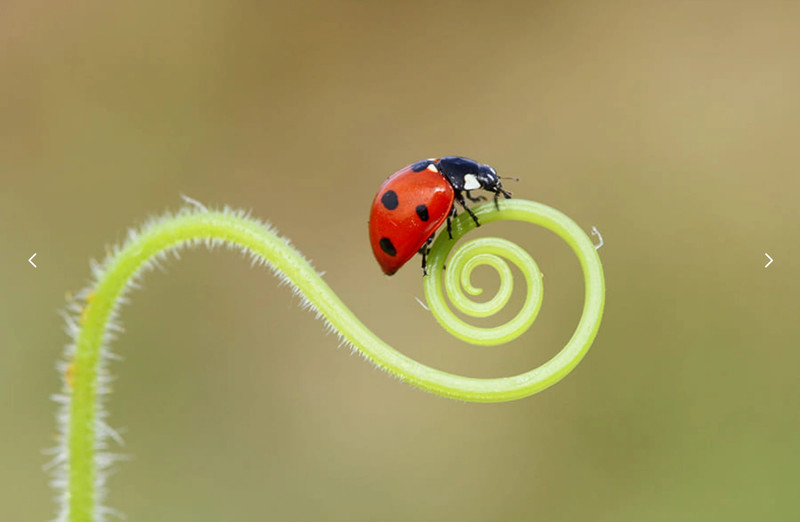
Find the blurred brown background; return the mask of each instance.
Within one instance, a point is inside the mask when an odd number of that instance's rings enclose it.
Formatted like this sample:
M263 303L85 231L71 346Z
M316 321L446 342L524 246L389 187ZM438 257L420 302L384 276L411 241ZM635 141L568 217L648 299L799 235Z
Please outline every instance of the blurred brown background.
M510 187L517 197L541 201L564 211L588 231L595 224L603 234L608 295L604 323L590 354L568 378L542 394L506 405L463 404L422 393L381 373L357 356L349 356L272 276L228 252L195 251L149 275L122 314L127 333L117 342L111 424L122 429L131 461L117 465L108 502L132 520L615 521L797 520L799 516L798 277L800 114L800 6L795 2L292 2L58 2L3 1L0 15L0 521L45 520L53 511L41 449L53 445L55 407L47 398L60 388L54 364L67 340L58 314L67 293L87 283L90 261L148 216L179 207L182 193L212 205L230 204L269 220L310 259L358 316L394 347L431 365L476 376L508 375L539 365L562 347L578 320L583 298L578 264L566 246L547 233L514 224L485 227L478 232L515 239L533 254L545 273L545 307L531 332L511 345L494 349L471 347L447 336L413 298L423 296L417 259L392 279L382 276L367 243L366 224L371 198L384 178L410 161L459 153L523 179ZM496 277L486 269L476 279L491 289ZM37 270L26 263L36 251ZM776 260L767 270L765 251Z

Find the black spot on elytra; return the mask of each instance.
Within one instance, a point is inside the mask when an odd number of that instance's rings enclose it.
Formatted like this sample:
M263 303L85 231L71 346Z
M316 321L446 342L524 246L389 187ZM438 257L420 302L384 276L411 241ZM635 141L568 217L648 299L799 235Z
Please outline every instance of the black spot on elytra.
M397 208L398 204L398 197L395 191L389 190L381 197L381 201L384 206L389 210L393 210Z
M384 237L380 239L379 243L381 250L390 256L394 257L396 254L396 250L394 246L389 238Z
M429 215L428 210L426 205L422 204L417 206L415 210L418 216L422 221L427 222L429 219Z

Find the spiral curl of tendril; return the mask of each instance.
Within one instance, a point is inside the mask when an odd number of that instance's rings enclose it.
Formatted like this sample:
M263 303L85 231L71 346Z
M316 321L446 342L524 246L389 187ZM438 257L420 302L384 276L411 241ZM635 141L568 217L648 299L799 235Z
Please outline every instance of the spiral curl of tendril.
M462 244L451 253L458 240L477 226L467 214L462 214L453 222L452 239L446 234L441 234L436 240L428 257L428 270L431 277L426 278L424 288L429 307L441 326L457 338L473 344L491 346L507 343L525 333L535 320L543 299L542 276L537 264L524 249L507 240L493 237L473 239ZM604 303L604 278L599 257L590 238L567 216L545 205L523 200L501 201L499 211L489 202L472 209L482 224L503 220L521 221L545 227L563 238L578 256L584 274L586 293L582 318L570 342L556 357L541 367L519 376L534 393L556 382L577 364L589 348L599 327ZM513 290L513 278L510 268L503 258L515 265L522 272L526 286L524 303L515 317L506 323L499 326L484 328L471 325L459 318L447 305L440 280L443 274L444 288L453 306L465 315L473 317L488 317L500 311L507 303ZM483 292L471 284L471 272L480 265L489 265L499 274L500 284L496 294L485 302L472 301L465 293L475 297ZM447 271L443 267L447 260Z
M59 404L59 445L53 451L54 486L60 491L58 520L83 522L103 520L112 510L101 506L108 467L119 457L107 451L109 439L120 440L119 435L105 423L104 398L110 391L107 367L112 355L108 346L122 330L117 321L120 306L145 270L184 248L203 244L210 248L225 246L242 251L256 264L267 266L300 296L304 307L313 311L352 348L389 373L414 386L446 397L475 402L502 402L529 396L559 381L577 365L591 345L600 324L604 302L604 281L601 263L589 237L567 216L545 205L518 199L502 201L498 211L491 202L473 208L482 224L508 219L528 222L548 228L563 238L578 256L584 275L586 293L582 317L569 343L544 365L516 376L497 378L475 378L448 373L423 364L400 353L368 329L342 302L306 259L272 228L238 210L210 210L195 201L184 198L193 205L151 221L138 230L131 230L124 244L109 250L103 263L93 265L93 282L69 304L65 317L72 343L68 345L61 365L63 392L53 397ZM443 234L434 242L429 257L429 275L424 281L426 297L437 320L456 337L475 344L497 345L518 337L531 325L542 303L541 274L535 262L519 247L504 239L482 238L468 242L456 251L449 262L445 283L455 308L476 318L491 315L508 303L513 275L501 256L518 266L524 275L528 294L520 313L506 325L485 329L471 328L452 313L444 303L440 281L445 260L456 241L476 225L465 212L453 221L453 241ZM470 283L470 273L482 263L494 267L502 281L496 296L484 303L471 303L461 290L473 296L481 292Z

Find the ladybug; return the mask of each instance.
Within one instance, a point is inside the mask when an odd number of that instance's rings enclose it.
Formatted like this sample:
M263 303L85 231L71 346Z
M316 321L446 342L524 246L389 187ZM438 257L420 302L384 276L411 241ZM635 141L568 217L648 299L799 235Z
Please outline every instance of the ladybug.
M446 221L448 233L452 239L450 218L458 215L454 203L458 202L470 215L477 225L481 226L477 217L466 204L465 198L474 202L485 200L485 196L472 197L471 190L482 189L494 193L495 204L499 209L498 200L501 193L507 200L512 194L504 189L495 170L491 167L463 157L452 156L418 161L394 173L381 186L372 204L369 222L370 243L374 254L384 273L391 276L417 253L421 253L423 274L427 275L426 258L430 245L438 228Z

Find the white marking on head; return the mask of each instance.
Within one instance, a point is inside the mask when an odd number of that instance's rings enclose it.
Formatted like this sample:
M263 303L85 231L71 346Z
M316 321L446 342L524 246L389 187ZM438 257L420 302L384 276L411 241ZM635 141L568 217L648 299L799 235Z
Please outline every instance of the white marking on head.
M472 174L466 174L464 177L464 190L474 190L480 188L480 184L477 179L476 175Z
M427 170L431 171L432 172L437 173L439 172L437 168L434 163L432 163L428 165Z

